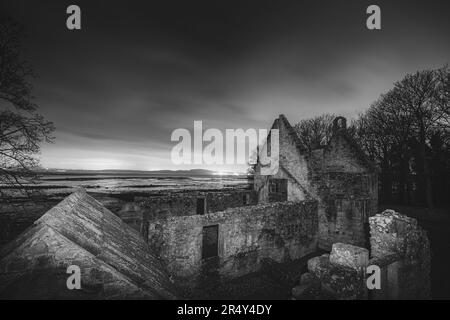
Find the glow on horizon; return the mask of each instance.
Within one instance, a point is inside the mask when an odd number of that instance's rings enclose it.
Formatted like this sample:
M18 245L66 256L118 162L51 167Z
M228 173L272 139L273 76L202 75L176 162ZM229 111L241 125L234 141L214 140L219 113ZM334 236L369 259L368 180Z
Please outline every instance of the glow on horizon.
M135 170L146 171L169 170L185 170L200 169L209 170L213 172L222 172L228 175L236 173L239 175L247 173L248 165L219 165L213 164L209 165L205 164L201 165L176 165L171 162L169 152L157 150L153 151L142 151L142 147L133 149L129 147L123 150L117 151L110 148L106 150L95 150L92 146L72 145L68 142L64 144L58 141L57 143L43 146L40 159L41 165L44 168L59 170Z
M159 164L152 161L135 161L128 159L127 160L112 158L87 158L65 159L54 159L41 161L41 166L46 169L63 170L131 170L147 171L170 170L191 170L200 169L212 171L214 175L234 175L236 176L246 174L247 166L238 165L234 166L230 165L224 166L205 165L203 166L190 166L168 165L167 161L162 159ZM153 162L154 166L147 164Z

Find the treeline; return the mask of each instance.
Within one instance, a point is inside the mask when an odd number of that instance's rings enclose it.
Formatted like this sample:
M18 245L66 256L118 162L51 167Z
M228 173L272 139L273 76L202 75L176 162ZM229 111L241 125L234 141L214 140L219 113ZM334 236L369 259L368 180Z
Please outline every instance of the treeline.
M406 75L402 80L395 83L392 89L385 93L364 112L351 122L348 131L379 169L379 198L381 203L435 207L450 207L450 69L446 66L435 70L426 70ZM325 114L314 118L301 121L295 127L304 145L311 149L326 145L331 134L331 124L335 116L331 114Z

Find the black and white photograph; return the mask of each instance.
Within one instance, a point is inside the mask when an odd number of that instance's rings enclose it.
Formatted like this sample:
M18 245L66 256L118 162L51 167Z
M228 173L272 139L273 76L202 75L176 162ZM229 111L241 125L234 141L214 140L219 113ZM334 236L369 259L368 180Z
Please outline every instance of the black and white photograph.
M0 0L0 300L176 300L169 313L181 320L236 315L266 319L283 308L272 301L285 300L288 308L298 309L309 300L450 300L450 0L387 1L345 0L145 0L116 1L96 0Z

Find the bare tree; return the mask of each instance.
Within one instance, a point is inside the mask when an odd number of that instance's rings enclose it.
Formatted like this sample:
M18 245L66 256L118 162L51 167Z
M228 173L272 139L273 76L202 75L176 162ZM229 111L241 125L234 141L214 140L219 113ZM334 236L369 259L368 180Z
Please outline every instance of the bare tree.
M332 114L324 114L319 116L309 119L302 120L294 126L294 130L295 129L302 143L308 150L312 150L326 145L331 137L332 131L332 127L331 125L335 116Z
M29 81L34 75L31 66L20 58L21 47L20 42L23 31L20 25L10 19L6 18L0 20L0 186L0 197L6 197L3 191L9 187L15 187L22 188L24 183L32 180L35 176L34 170L38 164L36 156L39 152L41 142L52 142L53 124L45 119L36 112L38 107L34 101L32 94L32 87Z

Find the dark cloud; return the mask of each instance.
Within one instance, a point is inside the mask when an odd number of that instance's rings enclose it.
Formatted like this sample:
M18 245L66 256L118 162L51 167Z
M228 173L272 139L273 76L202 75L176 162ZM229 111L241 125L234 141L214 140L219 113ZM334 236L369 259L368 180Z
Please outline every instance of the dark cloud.
M368 1L239 1L233 0L221 1L76 1L82 10L82 31L70 32L65 27L65 8L73 2L57 0L40 2L16 0L2 2L2 11L24 24L28 36L24 41L24 55L34 65L39 77L35 83L35 93L42 113L57 124L56 143L43 149L42 157L44 165L55 167L115 167L138 169L172 168L169 157L171 131L181 127L191 129L195 120L203 120L205 127L228 128L267 128L279 113L285 113L293 122L325 112L353 116L364 109L405 74L420 69L438 67L448 62L450 57L448 1L377 1L382 10L382 31L370 31L365 28L365 9L372 3Z

